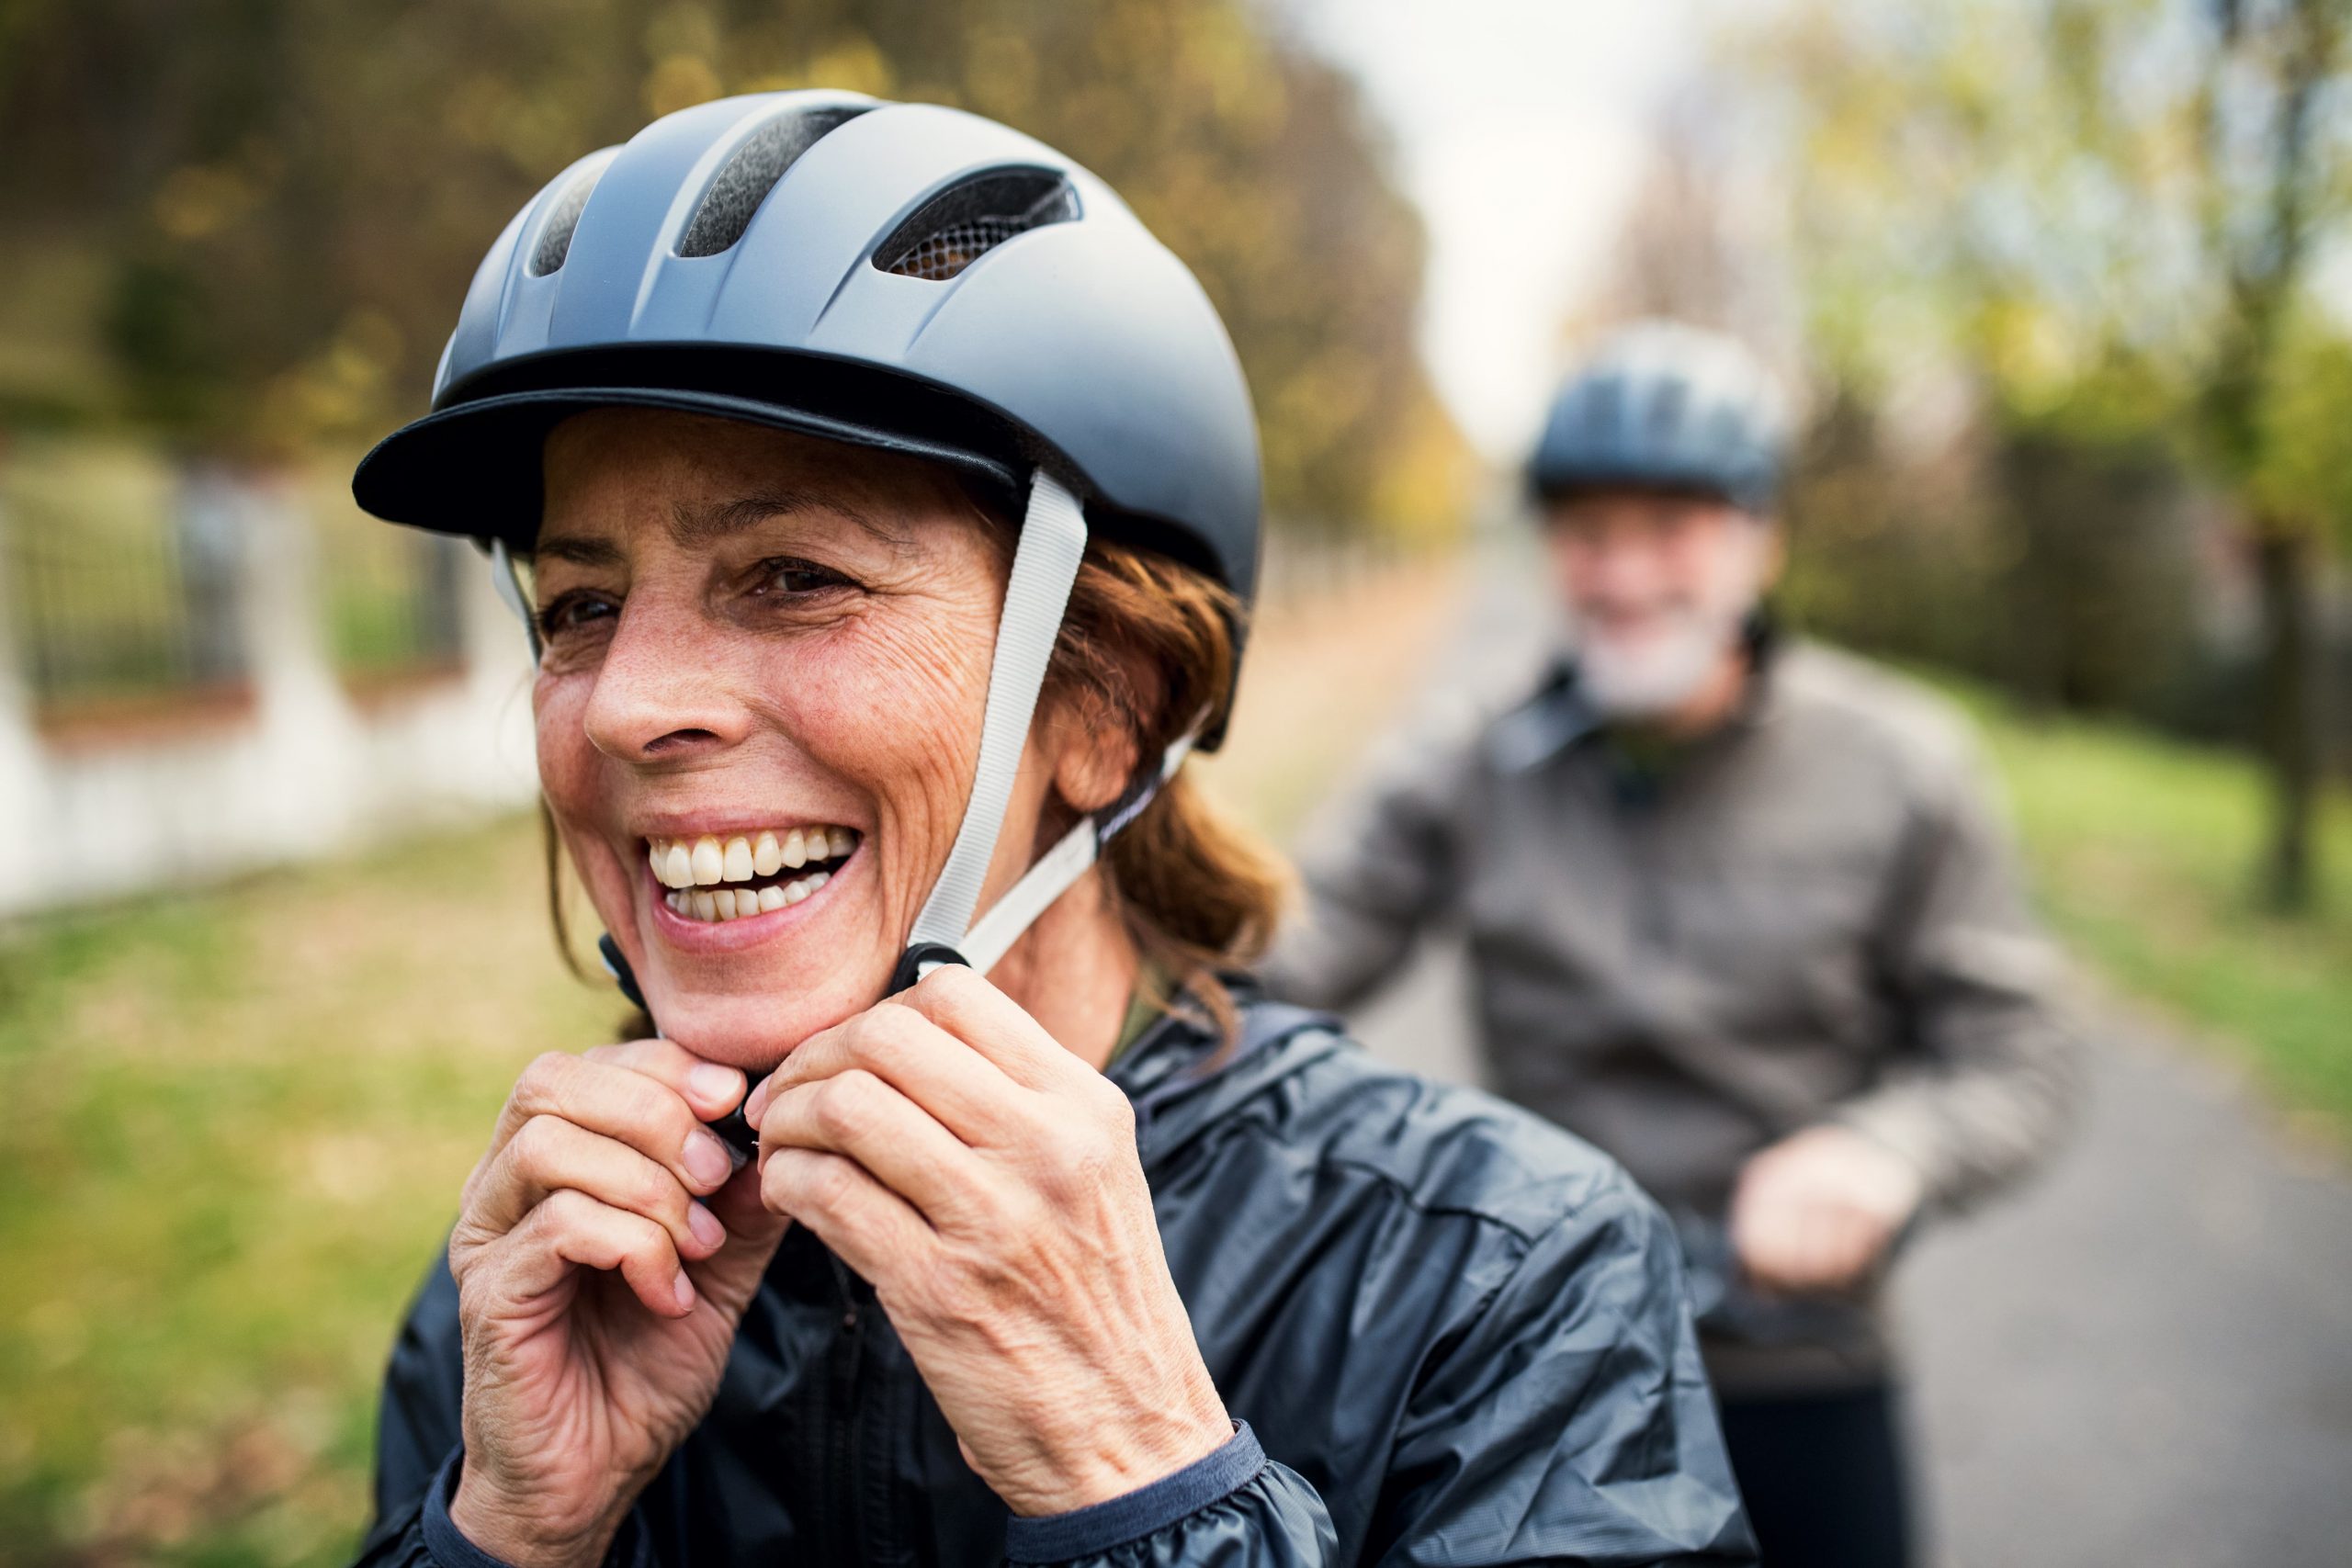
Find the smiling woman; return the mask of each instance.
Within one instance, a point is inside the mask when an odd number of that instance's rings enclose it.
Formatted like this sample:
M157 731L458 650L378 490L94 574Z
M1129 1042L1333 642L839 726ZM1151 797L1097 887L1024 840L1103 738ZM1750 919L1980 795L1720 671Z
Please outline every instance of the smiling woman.
M1145 1563L1741 1560L1747 1538L1700 1373L1677 1253L1655 1209L1592 1151L1495 1104L1374 1066L1323 1018L1266 1004L1241 971L1267 935L1280 883L1270 862L1202 807L1182 765L1223 734L1257 565L1255 424L1229 342L1194 282L1102 185L1051 150L969 115L827 94L775 94L687 109L562 174L492 249L445 357L433 413L383 442L355 480L370 511L488 544L531 633L540 781L558 839L603 921L616 976L649 1014L645 1037L536 1059L509 1097L392 1359L367 1561L398 1564L1077 1561Z

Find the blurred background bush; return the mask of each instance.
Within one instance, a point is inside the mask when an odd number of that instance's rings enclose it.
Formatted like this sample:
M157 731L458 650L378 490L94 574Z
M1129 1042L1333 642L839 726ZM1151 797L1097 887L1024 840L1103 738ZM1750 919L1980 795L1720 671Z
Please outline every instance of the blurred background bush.
M1992 731L2049 913L2106 975L2216 1042L2336 1149L2352 1122L2352 897L2343 770L2351 752L2352 66L2337 0L1665 0L1634 12L1510 0L1426 8L1409 0L0 0L0 1557L28 1562L326 1562L347 1551L362 1517L374 1383L392 1326L513 1072L537 1049L600 1035L616 1010L558 964L541 908L520 650L465 549L365 522L345 487L365 442L418 410L465 283L488 240L555 169L660 114L719 94L816 84L962 105L1026 129L1095 167L1199 274L1235 332L1264 424L1274 585L1234 748L1212 780L1272 833L1284 835L1416 683L1477 574L1522 572L1510 468L1548 378L1589 331L1628 315L1674 313L1749 334L1806 390L1788 613L1804 628L1910 663L1961 693Z

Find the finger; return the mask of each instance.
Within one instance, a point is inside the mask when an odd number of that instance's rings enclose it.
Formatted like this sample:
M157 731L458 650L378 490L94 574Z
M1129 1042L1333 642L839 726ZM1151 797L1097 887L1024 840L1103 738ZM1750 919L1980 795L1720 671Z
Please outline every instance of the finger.
M860 1275L878 1287L925 1256L936 1244L929 1226L912 1207L847 1156L822 1151L783 1146L766 1156L762 1167L762 1197L767 1207L810 1229L833 1252Z
M671 1319L687 1314L697 1299L664 1228L649 1219L605 1205L574 1190L555 1191L500 1244L500 1282L518 1302L547 1293L576 1268L618 1272L632 1292L651 1312Z
M794 1050L776 1072L753 1089L744 1112L755 1126L763 1123L768 1103L787 1089L859 1069L873 1075L914 1102L965 1144L977 1147L999 1145L1012 1125L1022 1088L985 1057L910 1008L888 1000L811 1038Z
M987 1058L1018 1084L1042 1090L1062 1088L1082 1077L1097 1077L1101 1075L1065 1048L1025 1010L984 978L965 966L950 964L937 968L912 987L895 998Z
M622 1067L648 1076L681 1095L703 1122L715 1120L735 1110L744 1097L747 1077L740 1068L704 1059L669 1039L654 1038L598 1046L582 1054L587 1060Z
M925 1110L890 1084L865 1069L854 1067L815 1082L794 1085L771 1099L760 1124L763 1156L788 1146L845 1155L937 1224L969 1213L990 1176L971 1149Z
M1793 1288L1816 1292L1838 1290L1847 1282L1852 1247L1842 1211L1834 1206L1817 1202L1807 1206L1795 1228L1784 1270Z
M505 1107L492 1146L493 1156L534 1116L551 1115L625 1144L670 1168L691 1191L712 1192L732 1173L734 1163L724 1144L704 1125L693 1106L675 1090L639 1071L557 1052L536 1059L521 1077Z
M469 1204L469 1221L494 1234L514 1229L530 1211L559 1190L576 1190L607 1206L635 1213L664 1226L682 1257L707 1258L724 1244L727 1233L718 1219L689 1192L672 1170L628 1145L554 1116L533 1117L503 1148Z
M1731 1237L1741 1268L1753 1282L1770 1289L1786 1288L1792 1263L1792 1224L1786 1207L1759 1192L1744 1192L1731 1220Z

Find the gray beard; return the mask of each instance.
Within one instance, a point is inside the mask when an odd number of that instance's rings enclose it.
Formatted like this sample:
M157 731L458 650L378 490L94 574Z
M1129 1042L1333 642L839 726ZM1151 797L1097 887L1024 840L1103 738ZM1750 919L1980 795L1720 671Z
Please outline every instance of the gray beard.
M1719 667L1723 656L1737 643L1739 622L1718 623L1713 617L1691 616L1678 622L1667 634L1630 645L1603 637L1579 637L1577 641L1578 691L1599 714L1612 719L1646 719L1669 714L1698 694Z

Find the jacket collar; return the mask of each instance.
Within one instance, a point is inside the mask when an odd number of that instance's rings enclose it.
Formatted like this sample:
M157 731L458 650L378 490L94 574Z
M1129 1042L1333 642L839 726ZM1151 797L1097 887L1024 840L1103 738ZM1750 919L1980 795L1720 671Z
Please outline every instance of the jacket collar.
M1346 1046L1340 1020L1330 1014L1268 1000L1253 978L1238 974L1224 977L1241 1018L1230 1044L1197 1020L1194 1010L1180 1004L1158 1021L1112 1064L1107 1076L1127 1093L1136 1111L1137 1142L1146 1168L1178 1149L1244 1101Z
M1499 718L1489 729L1487 743L1490 763L1507 774L1531 772L1602 733L1608 722L1582 692L1574 657L1563 652L1550 663L1534 694ZM1738 705L1719 734L1745 730L1768 720L1780 705L1778 670L1786 637L1770 609L1760 608L1750 615L1742 633L1751 669Z

